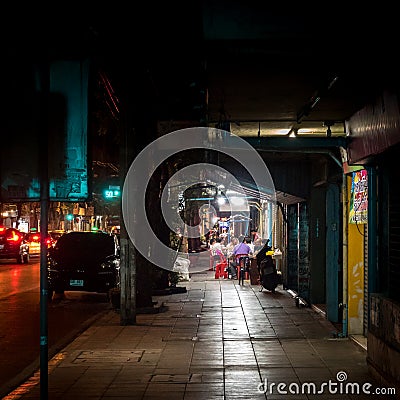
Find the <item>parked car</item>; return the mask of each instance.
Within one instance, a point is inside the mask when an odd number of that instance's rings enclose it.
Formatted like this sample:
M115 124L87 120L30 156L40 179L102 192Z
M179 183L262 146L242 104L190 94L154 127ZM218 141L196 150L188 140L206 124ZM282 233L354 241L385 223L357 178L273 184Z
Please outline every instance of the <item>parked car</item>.
M15 259L19 263L29 263L29 247L24 241L24 233L14 228L8 227L0 226L0 259Z
M50 230L52 231L48 231L50 243L50 245L54 247L54 246L57 241L62 235L66 233L66 231L62 230Z
M120 281L120 276L119 271L120 265L119 250L115 239L111 236L102 232L70 232L64 234L59 238L54 246L48 249L48 294L50 301L55 293L61 294L65 291L84 291L102 293L109 293L110 289L119 287Z
M36 232L30 232L25 234L24 239L25 243L29 246L29 253L30 257L39 257L41 252L41 234ZM46 246L48 247L52 246L53 242L49 234L46 240Z
M24 237L25 244L26 243L29 247L29 253L30 257L39 257L40 255L40 234L38 233L26 233Z

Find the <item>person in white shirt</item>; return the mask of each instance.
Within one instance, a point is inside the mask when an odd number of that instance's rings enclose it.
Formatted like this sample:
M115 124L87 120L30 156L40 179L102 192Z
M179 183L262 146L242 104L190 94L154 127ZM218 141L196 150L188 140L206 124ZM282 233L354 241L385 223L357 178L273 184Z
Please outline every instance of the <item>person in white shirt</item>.
M230 242L229 242L225 248L226 250L226 255L228 259L232 257L234 247L238 244L239 244L239 242L238 238L234 237L232 237Z
M221 262L221 254L223 254L223 247L221 243L221 239L219 238L215 238L217 239L211 239L210 243L210 247L211 255L213 258L213 263L212 267L214 271L215 270L215 266L220 262Z

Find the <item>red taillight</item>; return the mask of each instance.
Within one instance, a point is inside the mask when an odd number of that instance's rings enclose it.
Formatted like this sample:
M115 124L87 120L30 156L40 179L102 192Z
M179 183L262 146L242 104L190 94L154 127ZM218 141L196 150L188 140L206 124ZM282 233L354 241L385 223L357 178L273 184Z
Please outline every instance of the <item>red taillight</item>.
M0 229L0 233L4 232L6 229L5 227L1 226Z
M17 234L13 231L12 231L11 235L12 236L7 238L8 241L12 241L17 242L21 240L21 236Z

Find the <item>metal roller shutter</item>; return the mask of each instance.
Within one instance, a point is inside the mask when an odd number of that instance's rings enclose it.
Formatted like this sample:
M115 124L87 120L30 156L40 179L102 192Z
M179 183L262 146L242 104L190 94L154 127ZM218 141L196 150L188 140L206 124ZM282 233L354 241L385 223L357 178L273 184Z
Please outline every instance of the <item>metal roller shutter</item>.
M390 297L395 300L400 301L400 293L399 289L400 285L400 189L398 185L400 174L398 169L391 169L392 175L390 180L389 193L389 258L388 262L389 274L388 284Z

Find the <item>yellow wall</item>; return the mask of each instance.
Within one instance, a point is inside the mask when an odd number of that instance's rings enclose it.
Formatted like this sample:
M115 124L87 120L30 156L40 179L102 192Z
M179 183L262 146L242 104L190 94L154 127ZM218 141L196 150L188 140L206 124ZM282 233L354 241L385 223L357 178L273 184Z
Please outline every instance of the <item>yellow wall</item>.
M364 295L364 224L348 224L348 334L363 334L363 317ZM349 199L351 194L351 176L347 179Z

